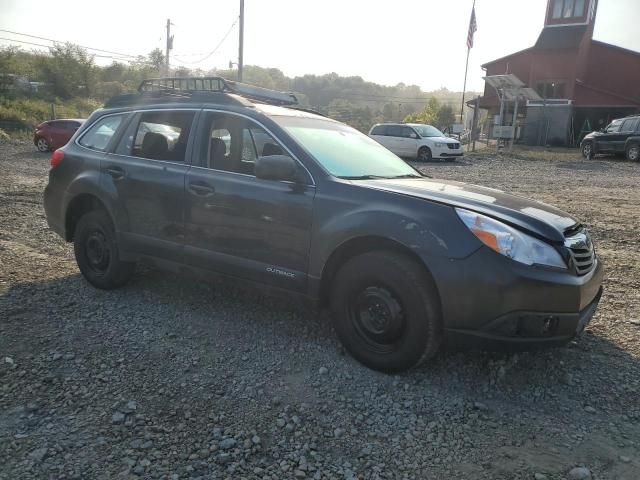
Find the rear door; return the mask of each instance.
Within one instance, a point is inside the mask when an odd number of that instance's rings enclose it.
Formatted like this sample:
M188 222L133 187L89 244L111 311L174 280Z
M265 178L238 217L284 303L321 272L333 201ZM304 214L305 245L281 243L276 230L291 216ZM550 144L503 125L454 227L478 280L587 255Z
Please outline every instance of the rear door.
M129 124L114 153L107 156L101 163L101 178L105 188L118 198L121 235L127 250L142 255L147 255L178 262L183 260L184 215L183 211L185 175L189 167L192 127L198 112L194 110L156 110L136 113Z
M616 153L625 153L626 141L631 135L633 135L637 128L639 119L637 118L628 118L623 121L621 125L620 132L615 141L614 146Z
M398 125L388 125L386 132L386 142L385 146L394 153L399 156L403 156L406 154L403 152L402 131L402 126Z
M67 126L68 122L61 120L55 120L49 122L49 126L50 144L52 149L56 149L65 145L68 141L71 135L68 135Z
M306 288L313 204L315 189L311 176L299 162L299 182L291 182L257 179L253 171L254 163L258 155L292 155L270 132L250 118L242 115L225 112L207 111L202 114L194 158L194 165L187 173L185 199L185 260L191 265L234 276L300 291Z
M388 125L376 125L372 130L369 136L390 150L389 144L390 146L391 137L388 137L387 134Z

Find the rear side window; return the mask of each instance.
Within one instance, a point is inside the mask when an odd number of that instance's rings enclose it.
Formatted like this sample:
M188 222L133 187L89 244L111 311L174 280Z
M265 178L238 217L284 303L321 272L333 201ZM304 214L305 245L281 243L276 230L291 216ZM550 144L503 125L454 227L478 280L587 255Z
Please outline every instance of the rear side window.
M184 162L187 144L195 113L190 111L162 111L160 112L149 112L141 114L135 133L130 155L143 158L179 162Z
M386 134L387 136L398 137L402 137L402 129L403 127L396 125L391 125L393 126L389 126L388 125Z
M621 127L620 131L630 133L635 131L637 127L638 121L638 119L632 118L633 119L628 119L624 121Z
M84 147L99 151L106 151L108 145L121 123L124 115L110 115L99 120L83 134L78 143Z
M371 132L371 135L378 135L382 136L386 135L386 126L384 125L378 125L373 128Z

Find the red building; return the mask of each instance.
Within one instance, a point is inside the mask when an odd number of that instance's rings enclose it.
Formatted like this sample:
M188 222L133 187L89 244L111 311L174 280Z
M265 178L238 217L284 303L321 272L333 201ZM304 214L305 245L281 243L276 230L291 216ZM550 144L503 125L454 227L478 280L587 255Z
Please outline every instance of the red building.
M482 65L487 75L514 74L529 87L535 89L545 102L528 102L527 107L518 121L521 133L520 138L530 144L575 144L584 130L601 128L612 119L640 111L640 53L598 41L593 39L593 32L597 11L597 0L549 0L544 27L533 47L492 61ZM487 85L480 106L495 114L499 113L499 100L493 88Z

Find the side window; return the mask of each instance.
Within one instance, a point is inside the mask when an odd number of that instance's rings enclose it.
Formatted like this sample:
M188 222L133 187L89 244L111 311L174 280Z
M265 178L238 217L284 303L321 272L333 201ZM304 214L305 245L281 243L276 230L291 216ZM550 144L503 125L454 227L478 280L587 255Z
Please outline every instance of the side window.
M386 134L387 136L398 137L402 137L402 127L397 125L389 125L391 126L387 126Z
M637 119L628 119L623 122L620 130L621 132L630 133L635 131L636 129Z
M104 117L98 121L82 135L78 143L87 148L100 151L105 151L111 139L122 122L124 115L113 115Z
M130 153L124 153L136 157L177 162L184 162L187 144L195 112L187 111L158 111L156 112L148 112L141 114L133 138L133 145L129 142Z
M374 127L371 133L371 135L376 135L385 136L386 134L386 126L384 125L379 125L375 127Z
M208 168L249 175L254 175L255 162L259 156L278 155L286 154L277 141L260 126L243 117L219 113L209 114L207 134L205 135L206 143L203 147Z
M406 138L411 138L417 137L417 136L412 128L408 127L402 127L402 136Z

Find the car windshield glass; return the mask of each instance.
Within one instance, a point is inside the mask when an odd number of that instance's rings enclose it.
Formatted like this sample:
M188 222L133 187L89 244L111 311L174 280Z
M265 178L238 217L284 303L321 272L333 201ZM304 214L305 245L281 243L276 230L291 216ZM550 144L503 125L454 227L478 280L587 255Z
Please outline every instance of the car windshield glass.
M331 121L319 119L281 116L274 116L273 119L288 133L314 158L331 174L337 177L354 179L397 178L420 177L419 173L394 154L369 137L346 125Z
M411 125L418 133L422 137L444 137L443 133L436 128L432 126L428 125Z
M608 125L605 130L607 132L616 132L619 130L622 123L622 119L617 119L619 120L615 120Z

